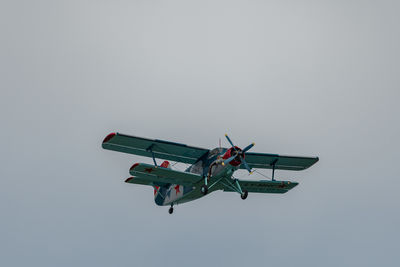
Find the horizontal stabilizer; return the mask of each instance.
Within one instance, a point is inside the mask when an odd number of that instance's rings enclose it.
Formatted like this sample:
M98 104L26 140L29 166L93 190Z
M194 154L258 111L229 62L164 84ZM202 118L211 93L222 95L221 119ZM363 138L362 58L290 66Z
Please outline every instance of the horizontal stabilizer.
M130 177L125 180L126 183L130 183L137 184L153 186L155 183L155 182L152 176L142 175L140 176Z

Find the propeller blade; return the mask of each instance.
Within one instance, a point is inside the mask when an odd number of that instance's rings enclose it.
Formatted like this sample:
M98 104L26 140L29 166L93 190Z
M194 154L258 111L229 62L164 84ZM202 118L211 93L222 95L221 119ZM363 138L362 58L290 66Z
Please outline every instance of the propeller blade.
M236 152L236 149L233 143L230 138L229 138L227 134L225 134L225 136L228 141L234 149Z
M242 164L243 164L250 174L252 174L253 173L251 169L248 165L246 161L245 162L244 158L241 158L241 160Z
M247 152L248 150L252 148L255 144L256 143L253 143L249 145L242 150L243 153Z
M228 164L238 156L236 155L234 155L224 161L222 163L223 166L227 164Z

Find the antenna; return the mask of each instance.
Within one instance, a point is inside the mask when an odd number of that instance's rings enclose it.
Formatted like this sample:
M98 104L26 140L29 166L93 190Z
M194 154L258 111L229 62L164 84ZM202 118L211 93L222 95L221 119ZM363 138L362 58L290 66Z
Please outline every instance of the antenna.
M219 147L221 150L221 138L219 138Z

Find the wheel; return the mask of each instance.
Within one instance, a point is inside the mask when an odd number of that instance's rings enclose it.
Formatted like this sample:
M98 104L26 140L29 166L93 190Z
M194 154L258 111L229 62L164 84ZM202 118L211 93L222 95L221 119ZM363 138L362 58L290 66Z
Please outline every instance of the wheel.
M202 185L201 188L201 192L204 196L205 195L208 193L208 186L206 185Z
M241 196L241 197L244 201L246 199L248 195L248 191L247 190L243 190Z
M168 212L170 213L168 214L172 214L173 212L173 207L170 207Z

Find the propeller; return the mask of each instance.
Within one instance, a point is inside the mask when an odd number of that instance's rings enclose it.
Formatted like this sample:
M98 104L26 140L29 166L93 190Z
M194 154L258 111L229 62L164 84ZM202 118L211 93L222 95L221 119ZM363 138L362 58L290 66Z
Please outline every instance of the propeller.
M252 148L255 144L256 143L253 143L244 148L243 150L238 147L234 145L232 141L226 133L225 136L229 143L231 144L232 152L233 155L222 162L222 165L228 164L232 161L236 159L247 169L250 174L252 174L251 168L249 166L245 160L245 152L246 152ZM234 153L233 151L234 149Z

